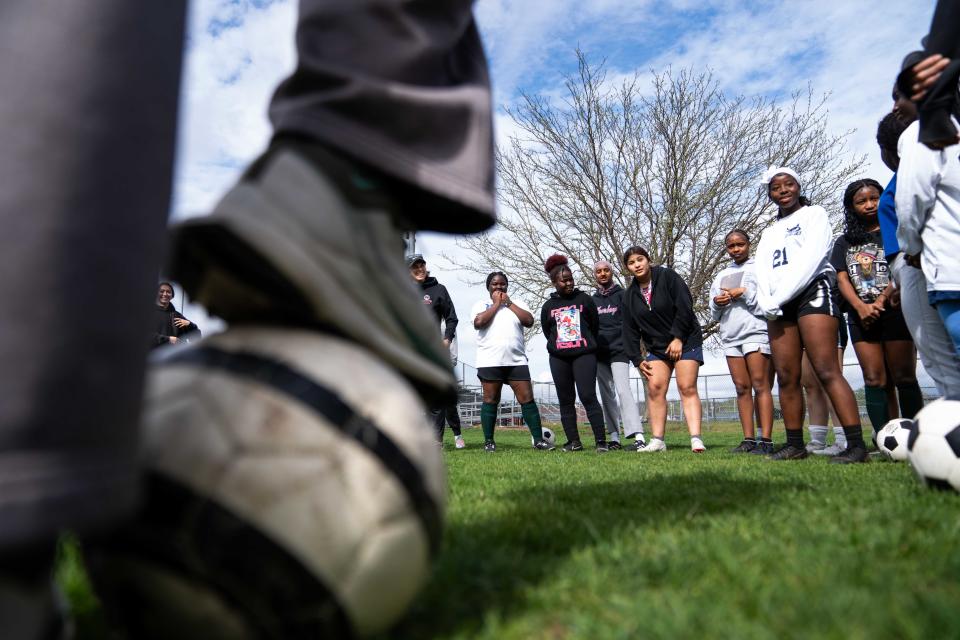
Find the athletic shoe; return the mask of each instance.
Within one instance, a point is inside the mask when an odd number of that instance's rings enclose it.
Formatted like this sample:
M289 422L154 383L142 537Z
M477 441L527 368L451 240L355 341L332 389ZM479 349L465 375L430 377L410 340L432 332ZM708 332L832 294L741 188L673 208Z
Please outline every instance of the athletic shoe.
M495 452L496 450L496 446L494 441L492 440L486 440L484 446L484 451L487 452Z
M846 449L846 445L842 446L835 443L829 446L825 446L824 448L813 451L814 455L829 456L837 456L841 454Z
M705 446L701 438L697 436L693 436L690 441L691 443L691 451L695 453L701 453L706 450Z
M846 449L838 455L831 458L830 463L841 464L865 463L870 461L865 445L855 445Z
M534 444L533 448L537 450L550 451L555 450L555 445L551 444L545 440L541 439Z
M361 345L407 378L432 407L453 398L457 388L450 364L450 356L409 275L402 254L401 231L397 225L402 203L359 164L315 144L285 141L270 147L248 170L208 216L189 218L172 227L170 278L179 281L193 300L231 324L255 322L312 328L337 333Z
M757 448L758 444L755 440L744 439L738 446L730 450L731 453L747 453L752 451Z
M662 439L652 438L651 441L644 446L637 449L637 453L645 453L666 451L667 447L665 443Z
M810 453L819 454L823 449L827 448L826 442L811 441L806 444L806 450Z
M772 441L768 442L762 441L757 441L755 447L747 453L754 455L769 455L774 453L774 445Z
M796 446L789 444L785 444L779 449L766 457L766 459L778 461L789 460L797 460L806 458L809 454L805 448Z
M619 441L610 441L608 444L608 449L611 451L618 451L623 449L623 447L620 443Z
M567 452L577 452L583 450L583 444L579 441L572 441L567 443L562 447L562 451Z
M455 445L456 449L463 449L466 447L465 442L462 436L456 436L455 439Z
M596 452L599 454L606 453L610 450L608 444L605 442L601 442L596 445Z

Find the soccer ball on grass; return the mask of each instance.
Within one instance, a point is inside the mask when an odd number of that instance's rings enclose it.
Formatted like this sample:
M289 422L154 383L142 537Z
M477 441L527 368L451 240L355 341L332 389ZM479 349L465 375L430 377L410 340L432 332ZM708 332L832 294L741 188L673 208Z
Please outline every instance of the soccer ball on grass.
M908 440L909 459L917 475L925 484L938 488L960 491L960 401L941 399L930 403L916 415L917 427Z
M431 559L438 550L445 502L445 470L418 396L400 376L364 350L345 340L311 331L243 326L176 351L154 366L148 384L143 434L146 477L144 504L135 521L91 553L93 576L107 607L136 638L190 637L235 638L349 637L383 632L403 614L428 577Z
M876 435L876 442L878 450L887 458L896 461L905 461L908 457L907 445L910 434L916 429L916 423L911 419L897 418L888 422Z

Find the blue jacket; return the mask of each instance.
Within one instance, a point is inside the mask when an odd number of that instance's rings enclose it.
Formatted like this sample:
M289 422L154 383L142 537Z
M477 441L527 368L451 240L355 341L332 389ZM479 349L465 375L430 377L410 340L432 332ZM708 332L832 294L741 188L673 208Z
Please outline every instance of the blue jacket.
M883 240L883 246L886 259L889 263L900 250L899 244L896 235L898 224L895 201L897 175L895 173L881 195L878 207L878 215L880 230Z

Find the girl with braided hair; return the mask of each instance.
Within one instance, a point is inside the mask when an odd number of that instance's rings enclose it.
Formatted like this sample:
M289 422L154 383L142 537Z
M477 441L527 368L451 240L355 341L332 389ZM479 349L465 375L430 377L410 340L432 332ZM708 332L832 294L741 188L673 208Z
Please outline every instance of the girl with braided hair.
M887 402L888 371L896 388L901 414L910 419L922 408L922 396L916 377L916 351L891 281L878 216L878 209L883 186L870 178L853 181L844 191L845 231L836 239L830 261L837 273L839 290L846 304L850 337L864 376L866 406L875 434L891 417Z
M566 256L554 254L547 259L544 267L555 289L543 306L541 312L541 324L547 343L551 373L555 384L563 429L567 439L562 451L570 452L583 450L578 431L575 401L578 394L585 409L594 435L597 453L606 453L608 449L602 408L596 396L597 352L599 324L598 309L592 297L576 288Z

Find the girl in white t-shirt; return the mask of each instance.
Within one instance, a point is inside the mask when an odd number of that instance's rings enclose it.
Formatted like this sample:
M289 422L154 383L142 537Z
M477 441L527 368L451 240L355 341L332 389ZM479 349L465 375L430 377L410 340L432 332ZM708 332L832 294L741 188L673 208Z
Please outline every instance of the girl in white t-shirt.
M537 405L533 398L532 385L524 347L523 330L534 325L534 318L528 309L520 302L512 300L507 293L508 281L506 274L498 271L489 274L486 280L489 299L476 302L471 311L474 328L478 331L476 364L483 391L483 402L481 408L481 425L485 439L484 451L491 452L496 450L494 431L503 383L508 383L521 407L522 416L530 431L534 441L534 448L538 450L550 450L555 447L543 440L541 419Z

